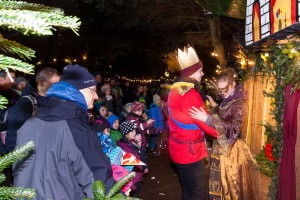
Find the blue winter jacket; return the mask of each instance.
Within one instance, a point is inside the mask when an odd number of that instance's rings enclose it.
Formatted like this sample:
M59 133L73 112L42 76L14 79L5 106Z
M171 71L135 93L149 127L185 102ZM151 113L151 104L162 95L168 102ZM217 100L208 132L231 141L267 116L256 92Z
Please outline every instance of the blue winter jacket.
M20 146L29 141L34 141L35 148L28 158L14 166L14 185L29 188L34 188L36 192L36 199L60 199L81 200L86 197L93 199L92 187L94 180L101 180L104 184L107 191L111 188L114 182L112 174L110 162L103 152L97 134L90 129L87 122L88 118L87 111L87 106L85 102L84 97L77 89L68 83L58 82L50 87L47 93L48 101L44 106L39 108L35 116L28 119L22 127L18 130L17 139L17 146Z
M163 130L164 128L164 119L161 107L156 105L157 104L152 103L150 106L149 114L149 118L153 118L155 120L154 123L154 127L158 128L159 130Z

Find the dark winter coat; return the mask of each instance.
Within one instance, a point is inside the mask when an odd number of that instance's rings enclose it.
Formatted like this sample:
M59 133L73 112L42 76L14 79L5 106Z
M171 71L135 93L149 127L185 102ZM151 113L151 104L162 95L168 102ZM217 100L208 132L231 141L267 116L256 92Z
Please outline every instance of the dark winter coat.
M15 104L8 110L7 125L7 131L5 141L5 147L7 152L10 152L14 150L16 145L17 134L17 130L25 123L25 121L31 117L33 113L33 110L36 109L30 99L25 97L26 96L31 95L36 99L37 103L36 107L39 107L45 104L47 100L47 98L39 95L35 93L34 89L33 89L28 83L22 92L21 98L19 98Z
M47 93L48 101L44 107L40 107L35 116L26 121L24 125L18 130L17 141L17 146L20 146L29 141L34 141L35 148L28 158L14 166L14 182L15 186L30 188L34 188L36 192L36 199L60 199L81 200L86 197L93 198L92 185L95 180L101 180L104 184L106 189L109 190L114 182L110 162L101 149L100 142L96 133L89 128L87 120L88 120L87 107L84 97L76 88L69 84L62 82L58 82L50 87Z

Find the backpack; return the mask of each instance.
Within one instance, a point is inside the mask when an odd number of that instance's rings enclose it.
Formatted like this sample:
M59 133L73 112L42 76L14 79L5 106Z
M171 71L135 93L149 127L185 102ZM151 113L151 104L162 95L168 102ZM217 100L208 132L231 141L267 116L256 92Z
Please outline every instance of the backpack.
M28 96L23 96L20 98L24 98L22 97L29 99L31 102L33 107L32 111L32 115L33 117L36 113L37 109L37 102L36 98L32 95L26 95Z
M6 109L6 110L3 115L2 119L0 119L0 132L5 131L6 131L7 127L7 122L8 110L10 109ZM37 109L37 102L36 98L32 95L26 95L28 96L23 96L20 98L24 98L22 97L29 99L32 104L33 108L32 111L32 115L33 117L36 113Z
M5 131L7 128L7 123L8 109L7 109L3 112L5 113L1 116L0 123L0 132Z

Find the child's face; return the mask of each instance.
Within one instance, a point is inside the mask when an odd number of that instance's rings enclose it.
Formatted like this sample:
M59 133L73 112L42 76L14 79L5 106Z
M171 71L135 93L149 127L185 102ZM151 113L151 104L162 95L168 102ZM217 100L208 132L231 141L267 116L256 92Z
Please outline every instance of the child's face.
M134 112L134 113L139 116L141 116L143 111L141 110L137 111Z
M161 103L161 99L157 99L157 101L156 99L154 103L157 105L160 105Z
M119 120L115 120L113 124L112 128L116 130L119 128Z
M131 113L131 111L132 107L130 106L126 108L127 112L130 113Z
M135 129L133 130L124 136L129 140L134 140L136 135L136 130Z
M104 117L108 116L107 115L107 108L105 107L101 107L99 111L101 116Z
M135 141L140 142L142 141L142 137L141 134L136 134L135 137Z

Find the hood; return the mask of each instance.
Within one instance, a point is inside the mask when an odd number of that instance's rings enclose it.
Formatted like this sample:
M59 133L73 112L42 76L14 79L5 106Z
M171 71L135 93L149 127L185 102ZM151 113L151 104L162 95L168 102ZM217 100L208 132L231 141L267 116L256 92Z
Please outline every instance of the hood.
M87 105L84 97L78 89L74 86L68 83L64 82L61 81L52 85L49 89L46 94L47 97L55 97L68 101L74 102L81 106L84 110L88 110Z

